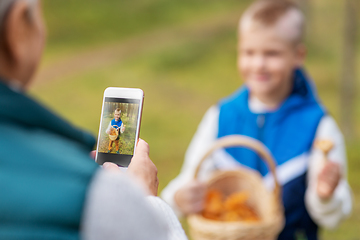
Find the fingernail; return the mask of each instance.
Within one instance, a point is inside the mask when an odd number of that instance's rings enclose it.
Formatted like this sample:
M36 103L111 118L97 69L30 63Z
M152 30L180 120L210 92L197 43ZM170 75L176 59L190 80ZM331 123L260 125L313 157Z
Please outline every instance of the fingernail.
M103 165L104 168L108 168L112 166L112 164L108 162L105 162Z

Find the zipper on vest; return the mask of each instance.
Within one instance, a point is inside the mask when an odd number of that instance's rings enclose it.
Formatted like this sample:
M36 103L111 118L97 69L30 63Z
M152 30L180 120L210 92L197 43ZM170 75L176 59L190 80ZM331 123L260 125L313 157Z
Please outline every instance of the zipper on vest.
M258 133L257 139L261 142L263 143L264 139L264 133L263 135L264 130L265 120L265 114L259 114L257 117L257 119ZM258 157L256 163L256 168L260 173L261 169L261 162L262 162L259 156Z
M258 140L262 142L263 142L263 130L265 123L265 114L259 114L257 118L258 134Z

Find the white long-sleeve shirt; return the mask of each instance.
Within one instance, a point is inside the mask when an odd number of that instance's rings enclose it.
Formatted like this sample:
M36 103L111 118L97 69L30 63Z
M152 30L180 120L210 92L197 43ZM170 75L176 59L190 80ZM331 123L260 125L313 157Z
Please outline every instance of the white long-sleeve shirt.
M347 181L347 161L343 136L334 120L331 116L327 115L321 119L317 129L315 139L322 139L331 140L335 145L328 155L328 159L338 163L341 168L342 177L332 197L326 201L321 200L316 192L317 180L318 175L325 163L325 159L323 153L319 150L314 148L308 153L302 155L290 161L277 167L277 173L280 184L283 185L300 175L308 171L308 187L305 194L305 203L308 211L313 220L320 226L331 229L339 225L340 222L350 214L352 207L352 193ZM180 217L182 214L174 200L175 193L188 182L192 180L194 175L195 170L201 158L213 143L217 140L218 130L219 108L214 106L207 111L196 132L188 148L185 156L185 160L180 173L176 178L169 183L162 193L162 197L174 210ZM218 150L203 164L199 174L199 180L207 180L215 169L233 169L242 165L235 160L225 150ZM265 105L256 99L250 99L249 104L250 110L255 113L263 113L268 111ZM270 190L273 185L273 180L271 174L264 176L264 183Z
M100 169L96 174L92 181L87 194L81 225L81 237L85 240L110 240L114 239L135 240L188 240L180 223L176 217L172 209L163 201L159 197L149 196L145 197L144 193L137 184L135 179L131 179L126 173L118 173Z

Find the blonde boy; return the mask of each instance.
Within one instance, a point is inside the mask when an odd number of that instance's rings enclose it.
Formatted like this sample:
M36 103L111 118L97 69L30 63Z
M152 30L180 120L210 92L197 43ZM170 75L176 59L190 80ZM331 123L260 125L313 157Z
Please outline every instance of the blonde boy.
M207 148L217 139L226 135L239 134L245 135L261 140L270 150L278 163L277 172L283 191L283 201L285 210L286 224L278 239L285 240L295 239L298 234L305 235L309 240L318 239L318 226L333 228L351 212L351 191L346 179L346 155L343 137L334 120L319 102L311 81L305 73L303 67L306 51L303 41L304 29L304 15L295 3L284 0L261 0L252 4L242 17L239 24L238 69L246 84L229 97L224 99L207 111L187 151L184 164L180 174L164 190L161 196L180 214L188 214L201 211L203 207L203 200L206 189L203 181L216 169L233 169L239 167L245 167L259 171L270 190L273 184L272 177L265 165L256 154L247 149L233 148L219 151L202 166L199 181L192 180L195 168ZM329 139L335 144L329 155L330 161L324 162L322 153L312 147L315 139Z
M109 123L108 128L107 126L106 133L109 134L110 134L112 128L113 128L118 132L118 136L116 140L113 140L109 139L108 154L112 149L113 143L115 143L116 151L117 154L120 154L119 149L120 134L121 134L124 132L125 128L125 126L122 121L120 117L121 113L121 109L119 108L117 108L114 112L114 119L112 119Z

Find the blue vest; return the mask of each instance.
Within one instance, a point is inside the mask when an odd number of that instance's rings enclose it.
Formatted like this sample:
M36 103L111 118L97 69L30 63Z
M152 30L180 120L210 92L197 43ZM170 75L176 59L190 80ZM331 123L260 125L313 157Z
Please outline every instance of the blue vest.
M119 130L122 124L122 121L120 117L119 121L116 121L114 118L111 122L112 127L113 126L117 126L118 128L117 129Z
M232 95L219 103L220 114L219 115L219 126L218 137L235 134L245 135L259 140L270 149L279 167L285 163L291 164L291 160L303 154L308 153L312 145L318 125L321 119L325 114L325 110L320 104L316 95L316 91L302 69L298 69L294 71L293 84L293 90L291 94L276 111L262 114L256 114L251 112L248 105L249 91L246 87L243 87ZM318 227L311 219L305 207L304 198L307 185L306 182L306 170L282 185L283 194L282 198L285 209L286 225L278 240L289 240L296 239L296 234L301 234L306 235L308 240L316 240ZM261 159L253 152L244 148L229 148L225 150L238 162L248 167L259 171L263 177L268 174L268 169Z

